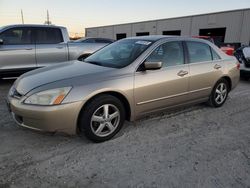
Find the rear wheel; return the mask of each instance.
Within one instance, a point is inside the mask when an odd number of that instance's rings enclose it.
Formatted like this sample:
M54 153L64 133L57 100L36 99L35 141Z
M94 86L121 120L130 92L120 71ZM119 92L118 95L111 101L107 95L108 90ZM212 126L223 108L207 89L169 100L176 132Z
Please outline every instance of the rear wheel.
M124 123L125 117L125 112L124 107L121 101L115 97L110 95L100 95L89 102L85 107L80 116L80 122L79 127L81 132L85 134L87 138L95 142L102 142L110 139L117 134L122 127Z
M229 90L229 85L227 81L228 80L222 79L220 79L215 85L209 99L209 101L208 101L211 106L216 107L221 107L225 102L228 96Z

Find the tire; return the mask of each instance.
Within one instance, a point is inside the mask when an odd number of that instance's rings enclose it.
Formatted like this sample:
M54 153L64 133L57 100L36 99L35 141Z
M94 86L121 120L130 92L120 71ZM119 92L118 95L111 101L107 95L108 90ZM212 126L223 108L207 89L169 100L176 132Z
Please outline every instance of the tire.
M222 106L226 101L228 96L229 90L229 84L227 80L223 78L219 80L215 85L209 98L208 104L213 107L215 107L217 108Z
M106 95L101 95L94 98L86 105L80 114L79 122L79 126L80 132L85 134L86 137L90 140L94 142L103 142L109 140L113 137L119 132L123 125L125 120L125 110L123 105L121 101L117 98L113 96L104 94Z

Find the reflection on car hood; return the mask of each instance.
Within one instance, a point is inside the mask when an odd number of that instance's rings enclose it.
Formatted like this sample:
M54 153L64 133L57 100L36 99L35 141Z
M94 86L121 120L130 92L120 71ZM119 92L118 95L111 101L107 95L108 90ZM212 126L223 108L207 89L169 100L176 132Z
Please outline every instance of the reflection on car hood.
M14 86L16 89L20 94L24 95L33 89L43 85L58 81L77 77L82 76L94 74L108 71L113 69L114 68L103 67L91 64L78 61L71 61L69 62L61 63L57 65L38 69L29 72L23 75L17 79Z

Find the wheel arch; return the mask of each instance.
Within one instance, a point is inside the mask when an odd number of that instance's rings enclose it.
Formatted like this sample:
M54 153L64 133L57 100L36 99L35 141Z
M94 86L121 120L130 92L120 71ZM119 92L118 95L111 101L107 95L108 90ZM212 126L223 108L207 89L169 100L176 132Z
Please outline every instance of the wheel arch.
M96 94L90 97L83 105L78 115L77 122L77 132L81 131L79 129L79 124L80 116L82 112L89 103L97 97L101 95L110 95L115 97L119 99L122 103L125 109L126 114L124 115L126 115L125 119L129 121L131 117L132 113L131 115L131 108L130 104L128 100L122 93L115 91L103 91L103 92Z
M229 91L231 91L232 87L232 81L230 77L228 76L224 76L219 79L224 79L228 82L229 86ZM219 80L218 79L218 81L219 81Z

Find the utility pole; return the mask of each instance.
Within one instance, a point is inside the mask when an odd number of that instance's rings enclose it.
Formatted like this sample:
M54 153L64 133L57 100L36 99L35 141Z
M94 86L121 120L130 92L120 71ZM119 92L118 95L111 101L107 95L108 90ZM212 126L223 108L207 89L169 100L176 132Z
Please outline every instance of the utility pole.
M24 21L23 12L21 8L21 14L22 24L24 24Z

